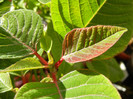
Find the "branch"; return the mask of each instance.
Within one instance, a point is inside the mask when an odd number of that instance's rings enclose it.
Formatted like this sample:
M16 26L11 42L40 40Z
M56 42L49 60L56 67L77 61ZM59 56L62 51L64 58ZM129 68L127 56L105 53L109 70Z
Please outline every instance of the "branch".
M57 70L59 66L60 66L64 59L62 58L57 62L55 63L55 67Z
M37 56L35 57L39 57L38 58L44 65L48 65L47 61L43 58L42 58L35 50L33 54Z
M57 85L56 73L52 73L53 82L54 82L56 87L57 87L58 92L60 96L60 99L64 99L63 98L60 91L58 84Z

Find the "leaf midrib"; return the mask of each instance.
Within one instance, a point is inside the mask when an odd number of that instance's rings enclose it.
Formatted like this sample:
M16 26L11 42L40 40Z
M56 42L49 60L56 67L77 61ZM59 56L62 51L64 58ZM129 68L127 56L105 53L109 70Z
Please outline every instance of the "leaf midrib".
M88 27L87 26L95 16L102 7L106 2L108 0L104 0L104 1L100 6L94 14L93 12L93 15L87 23L88 24L84 25L84 27Z

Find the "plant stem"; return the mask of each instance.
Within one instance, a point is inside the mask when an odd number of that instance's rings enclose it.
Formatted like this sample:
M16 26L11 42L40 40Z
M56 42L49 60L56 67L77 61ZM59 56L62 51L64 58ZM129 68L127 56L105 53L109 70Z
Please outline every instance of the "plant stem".
M47 61L43 58L42 58L35 50L33 54L37 56L35 57L39 57L38 58L44 65L48 65Z
M60 66L64 59L61 57L61 59L57 62L55 63L55 67L57 70L59 66Z
M60 96L60 99L64 99L63 98L60 91L58 84L57 85L56 73L52 73L53 82L54 82L56 87L57 87L58 92Z
M46 75L48 76L46 77L50 77L49 73L47 69L44 70Z

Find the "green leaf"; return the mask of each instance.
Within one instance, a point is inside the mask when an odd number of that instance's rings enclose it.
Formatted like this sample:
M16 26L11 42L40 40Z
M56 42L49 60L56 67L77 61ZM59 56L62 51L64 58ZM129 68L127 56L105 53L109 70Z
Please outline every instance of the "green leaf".
M78 27L82 28L87 26L92 19L97 13L101 7L102 7L106 0L52 0L51 3L51 12L53 24L56 31L64 38L67 33L68 32L73 29L77 27Z
M1 93L0 95L0 99L14 99L15 93L12 91L7 91L9 92Z
M0 70L3 69L4 69L11 65L20 60L21 59L0 59Z
M102 55L96 58L96 60L102 59L106 59L112 57L117 54L125 50L125 46L126 48L133 34L133 28L132 30L133 24L133 3L132 5L133 0L107 0L107 1L96 15L90 23L89 26L102 24L103 25L112 25L117 26L124 27L128 29L128 32L124 34L121 38L115 45Z
M10 9L11 2L9 0L5 0L4 2L4 0L0 0L0 17L5 13L9 11Z
M37 44L39 41L40 37L43 32L43 29L41 17L34 12L30 10L20 9L22 10L17 10L9 12L3 15L1 19L0 26L2 28L0 32L0 58L4 59L7 58L18 58L26 56L30 54L31 53L33 53L35 48L36 48Z
M40 3L45 4L51 2L51 0L38 0Z
M5 0L0 0L0 4L1 3Z
M88 68L94 71L96 71L103 74L104 75L109 78L112 82L116 82L121 80L122 78L123 80L124 75L122 70L121 70L119 65L115 59L113 57L112 59L104 60L96 61L86 62Z
M85 68L83 63L82 62L76 63L68 63L65 61L64 60L60 66L59 66L57 74L59 78L60 77L61 77L66 74L74 70L78 70L83 69Z
M62 48L62 41L63 41L60 35L58 35L58 33L53 29L53 25L52 22L49 22L48 25L47 33L51 38L53 42L52 48L51 51L52 55L54 59L54 62L56 62L61 58ZM68 63L64 61L63 62L59 67L58 74L59 78L63 73L63 75L69 72L70 72L70 71L72 67L73 69L72 64Z
M30 58L26 58L19 61L5 69L0 71L0 73L5 72L19 71L28 70L35 69L44 68L46 67L42 65L37 59L32 58L28 57Z
M9 73L0 73L0 93L1 93L12 90L13 88L12 84Z
M77 98L84 99L120 99L120 96L117 91L114 87L110 82L110 81L103 76L104 75L98 74L96 73L91 71L85 70L82 70L78 71L73 71L67 74L63 77L62 77L58 83L63 99L73 99ZM36 82L38 83L30 83L26 84L20 88L20 89L17 94L16 93L15 99L31 99L35 98L42 99L58 99L60 98L56 87L55 87L54 83L42 83Z
M52 42L53 43L50 36L45 33L43 33L41 37L40 44L41 48L43 48L43 50L47 52L51 50L52 46Z
M27 3L25 1L27 0L12 0L12 4L15 10L16 9L25 9L26 7L24 6L28 5L24 3Z
M56 62L61 58L62 46L62 39L61 38L56 31L54 31L52 22L49 22L48 25L47 33L49 37L50 35L50 39L51 38L53 42L51 52L53 56L55 62Z
M118 27L114 26L110 26L96 25L98 26L93 26L86 28L80 28L74 29L68 33L65 37L63 44L63 49L62 54L63 52L63 56L62 58L66 61L72 63L86 61L96 57L102 54L115 44L122 35L123 33L127 31L127 29L125 28Z

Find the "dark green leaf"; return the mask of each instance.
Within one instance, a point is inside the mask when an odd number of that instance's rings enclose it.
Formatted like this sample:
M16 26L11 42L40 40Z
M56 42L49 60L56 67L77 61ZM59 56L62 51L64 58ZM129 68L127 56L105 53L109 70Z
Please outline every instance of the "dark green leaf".
M5 0L1 0L0 3L0 17L5 13L9 11L10 9L11 2L8 0L3 1Z
M123 80L124 75L122 70L121 70L119 65L115 59L110 59L106 60L102 60L98 61L86 62L87 63L87 67L90 69L98 72L101 73L107 77L113 82L116 82L121 80L122 78Z
M9 92L1 93L0 95L0 99L14 99L15 93L12 91L7 91Z

